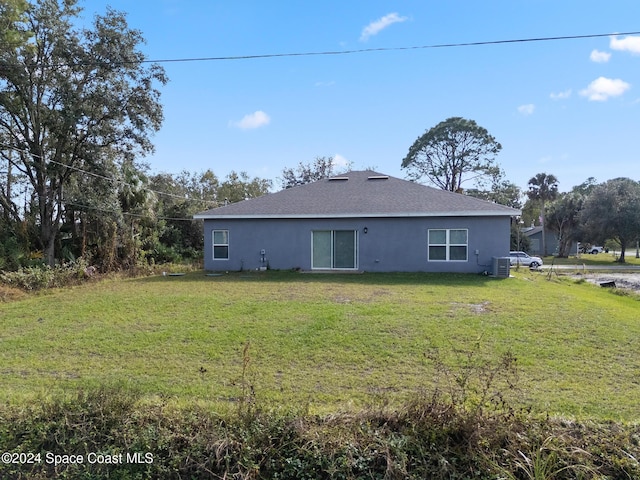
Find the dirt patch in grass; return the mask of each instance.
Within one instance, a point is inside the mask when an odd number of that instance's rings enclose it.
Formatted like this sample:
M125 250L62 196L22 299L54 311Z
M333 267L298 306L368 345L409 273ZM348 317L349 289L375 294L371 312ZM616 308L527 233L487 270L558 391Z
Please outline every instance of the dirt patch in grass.
M24 298L28 295L25 292L17 288L11 287L0 283L0 302L6 302L19 300Z
M610 273L604 274L573 275L573 278L580 279L584 279L589 282L597 285L614 283L616 288L622 288L633 291L640 294L640 274L636 273L618 273L614 274ZM613 286L612 284L607 286Z
M462 309L467 310L475 314L482 314L490 312L491 310L489 301L485 301L478 303L459 303L453 302L451 305L454 312L456 312Z

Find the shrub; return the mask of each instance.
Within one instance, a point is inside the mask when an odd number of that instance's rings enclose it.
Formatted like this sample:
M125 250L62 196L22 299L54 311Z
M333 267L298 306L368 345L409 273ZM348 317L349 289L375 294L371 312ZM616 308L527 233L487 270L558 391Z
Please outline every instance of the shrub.
M496 479L552 478L557 480L583 478L640 478L640 427L613 423L597 424L528 416L490 416L471 410L459 411L436 395L425 397L395 411L368 410L319 417L300 412L256 407L219 414L198 407L170 408L166 404L143 402L138 393L117 385L82 391L65 398L41 399L26 406L0 406L0 452L42 454L43 462L28 464L0 463L0 478L133 479L231 478L250 479L454 479ZM43 460L45 453L86 456L90 453L130 456L138 454L141 462L64 464L55 466Z
M73 284L77 284L87 277L88 264L82 259L77 259L75 261L53 267L45 265L40 265L20 268L16 271L10 272L0 272L0 281L8 285L20 288L29 291L55 287L61 287Z
M24 255L22 250L16 238L12 236L8 236L4 237L0 234L0 270L14 270L19 268L21 260Z
M386 407L324 416L256 404L250 370L250 343L246 342L242 354L242 368L238 385L240 403L221 415L194 405L182 408L144 401L138 392L122 385L104 386L60 398L40 399L25 406L0 406L0 452L41 454L41 461L28 464L0 462L0 478L133 479L233 478L244 479L435 479L541 479L640 478L640 427L612 423L598 424L534 417L528 412L511 408L500 391L514 385L516 359L508 352L496 363L481 359L478 345L468 351L457 351L459 367L448 365L436 350L428 354L448 389L419 394L405 405L392 411ZM79 455L88 460L91 453L122 459L115 463L63 463L57 466L43 460L46 454Z

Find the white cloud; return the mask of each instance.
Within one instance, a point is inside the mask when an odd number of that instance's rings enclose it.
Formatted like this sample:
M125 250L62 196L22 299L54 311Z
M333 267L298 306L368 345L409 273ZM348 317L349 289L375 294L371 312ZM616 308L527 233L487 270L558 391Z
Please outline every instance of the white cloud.
M611 79L604 77L599 77L599 78L590 83L588 87L580 91L580 95L587 97L591 101L605 101L612 97L620 96L632 86L630 84L620 79Z
M606 63L610 60L611 56L611 54L607 52L602 52L596 49L595 49L591 52L590 56L590 60L596 63Z
M620 39L616 36L612 36L610 42L610 48L614 50L624 51L628 51L634 54L640 54L640 37L634 36L628 36Z
M518 107L518 112L526 116L533 114L535 110L535 105L533 104L525 104L527 105L522 105Z
M233 126L244 130L247 129L253 129L268 125L271 120L268 114L260 110L255 112L244 116L240 121L234 122L229 122L230 126Z
M554 100L560 100L567 99L571 96L572 92L571 88L566 90L558 93L552 93L550 94L550 98Z
M360 41L366 41L372 36L377 35L381 31L391 25L395 23L400 23L408 20L408 17L402 17L395 13L391 13L384 16L377 20L372 22L363 29L360 37Z
M334 156L333 154L333 165L337 167L341 167L342 168L351 166L351 162L349 161L343 156L339 154L335 154Z

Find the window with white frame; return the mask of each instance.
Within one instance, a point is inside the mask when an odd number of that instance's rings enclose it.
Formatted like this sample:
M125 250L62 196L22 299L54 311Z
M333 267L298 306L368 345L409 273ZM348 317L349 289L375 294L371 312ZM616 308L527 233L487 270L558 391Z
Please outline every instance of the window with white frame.
M428 261L467 261L468 257L468 229L428 229Z
M229 234L228 230L213 230L212 234L213 244L213 260L228 260L229 256Z

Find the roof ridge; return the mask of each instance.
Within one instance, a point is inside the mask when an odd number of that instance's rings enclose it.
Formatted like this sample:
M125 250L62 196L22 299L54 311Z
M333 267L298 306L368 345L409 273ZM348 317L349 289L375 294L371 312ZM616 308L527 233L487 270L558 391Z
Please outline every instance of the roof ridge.
M332 217L397 216L485 216L489 215L510 216L521 214L519 210L459 193L446 191L430 186L367 169L368 170L356 170L293 187L199 213L194 217L199 218L230 218L234 217L269 218ZM385 179L372 181L371 176ZM344 181L330 181L336 179L344 178Z

